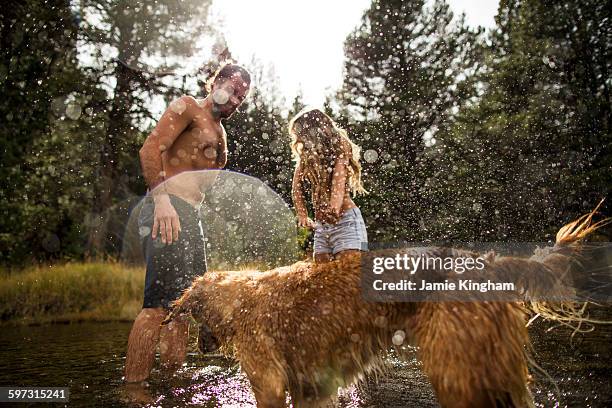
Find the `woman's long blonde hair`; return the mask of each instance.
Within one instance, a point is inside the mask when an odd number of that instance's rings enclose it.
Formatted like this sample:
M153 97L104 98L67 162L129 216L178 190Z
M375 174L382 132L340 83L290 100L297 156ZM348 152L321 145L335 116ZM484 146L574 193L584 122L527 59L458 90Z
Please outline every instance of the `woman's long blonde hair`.
M361 180L360 147L350 140L346 131L338 126L329 116L319 109L315 108L304 108L289 121L289 133L291 137L291 149L296 166L302 165L303 178L310 183L313 195L314 205L320 204L324 206L329 200L334 167L337 158L346 153L343 144L350 146L351 150L348 160L347 179L350 190L353 195L367 192L364 188Z

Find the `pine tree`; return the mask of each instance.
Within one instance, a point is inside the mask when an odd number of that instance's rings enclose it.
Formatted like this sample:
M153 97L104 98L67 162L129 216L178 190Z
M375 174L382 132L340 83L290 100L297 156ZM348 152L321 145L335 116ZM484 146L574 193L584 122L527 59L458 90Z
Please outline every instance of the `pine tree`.
M442 236L466 239L526 241L552 237L557 228L571 218L589 210L603 197L610 195L611 146L609 84L611 38L609 32L610 11L602 3L594 1L571 1L563 2L519 0L501 2L497 18L498 27L491 35L491 46L488 51L486 72L480 77L486 91L474 106L463 110L448 133L438 135L442 145L433 160L438 171L432 182L432 190L441 210L436 229Z
M445 1L435 1L430 8L424 6L424 1L402 1L376 0L364 15L362 23L347 39L345 45L346 58L344 83L339 98L349 116L345 122L350 135L363 149L365 185L371 194L360 200L372 238L391 240L406 238L415 240L424 237L422 208L428 205L427 197L419 192L427 177L422 172L420 164L436 130L447 126L455 111L473 94L472 72L479 67L479 31L466 28L463 17L453 22L453 15Z
M107 231L110 210L113 205L125 199L125 191L130 189L122 182L140 169L134 160L145 136L138 130L153 119L148 102L154 96L168 92L162 79L172 74L171 70L180 65L180 59L190 55L194 51L196 42L201 36L211 32L210 28L205 24L209 1L183 1L163 0L147 1L123 0L119 1L101 0L83 0L80 4L80 11L83 17L81 28L82 40L91 54L82 58L91 60L90 68L98 73L100 82L114 84L105 105L100 108L108 115L104 137L99 141L98 180L94 187L93 213L103 221L90 230L88 247L91 256L103 255L109 238ZM109 58L109 49L118 56L113 59ZM147 61L161 61L152 67ZM111 246L117 246L117 242L111 242Z
M58 188L65 175L58 164L64 164L74 147L56 143L65 136L53 131L58 122L75 118L82 130L81 114L96 98L94 83L78 68L76 47L78 16L74 14L67 0L47 1L27 0L7 2L0 12L0 89L4 97L0 103L0 136L3 148L0 152L0 263L23 263L32 257L39 259L57 255L60 229L71 229L69 218L61 209L66 200L72 204L80 198L67 195ZM55 149L50 150L40 147L48 141L55 143ZM88 97L82 100L77 95L81 92ZM86 138L87 131L80 134L81 140Z
M286 118L281 114L280 108L284 103L283 99L278 96L280 92L275 85L276 78L273 72L264 73L262 67L257 61L253 61L250 68L252 79L251 93L248 99L227 123L229 157L227 168L231 170L238 171L260 179L281 195L288 203L290 198L292 166Z

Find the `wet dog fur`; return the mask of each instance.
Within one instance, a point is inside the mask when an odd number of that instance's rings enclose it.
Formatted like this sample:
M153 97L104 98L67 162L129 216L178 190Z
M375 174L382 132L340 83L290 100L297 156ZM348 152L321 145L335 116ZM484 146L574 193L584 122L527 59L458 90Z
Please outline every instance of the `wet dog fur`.
M323 264L302 262L268 271L237 271L209 272L195 281L176 303L168 320L189 313L198 321L208 324L226 352L237 359L250 382L259 407L285 407L287 390L295 407L319 407L333 405L338 388L350 385L370 373L380 373L385 367L385 356L394 346L401 357L403 348L393 345L393 336L399 329L406 334L403 344L416 345L423 369L430 379L439 402L444 407L534 406L528 386L529 337L526 326L527 314L522 302L408 302L381 303L364 301L361 291L360 254ZM578 242L600 225L590 225L595 209L585 221L584 217L563 227L557 235L557 244L546 256L534 259L489 256L487 266L500 273L524 273L538 269L557 274L565 272L579 248ZM456 256L462 253L452 249L430 248L438 257L448 251Z

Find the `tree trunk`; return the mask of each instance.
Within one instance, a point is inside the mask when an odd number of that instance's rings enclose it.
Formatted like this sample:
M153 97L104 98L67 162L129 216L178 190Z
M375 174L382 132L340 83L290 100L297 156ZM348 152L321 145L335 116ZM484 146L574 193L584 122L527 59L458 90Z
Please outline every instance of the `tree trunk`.
M111 220L111 211L114 201L116 192L121 191L120 180L118 171L119 142L121 137L125 137L130 126L130 109L132 104L131 73L127 67L117 61L115 71L116 85L109 115L107 131L101 147L100 156L100 164L98 172L98 181L94 187L93 213L100 218L98 223L90 228L88 240L87 258L101 259L106 256L109 245L113 247L118 247L117 243L109 242L109 239L118 239L108 235L108 227ZM132 24L120 26L119 59L123 61L132 61L138 59L131 55L128 48L131 41Z

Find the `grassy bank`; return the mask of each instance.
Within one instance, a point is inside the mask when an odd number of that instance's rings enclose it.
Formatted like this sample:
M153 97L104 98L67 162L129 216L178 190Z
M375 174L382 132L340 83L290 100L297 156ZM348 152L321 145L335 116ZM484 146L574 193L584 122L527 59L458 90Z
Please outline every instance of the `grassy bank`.
M144 283L144 267L129 267L116 263L68 263L49 267L35 267L14 273L0 272L0 321L4 324L25 324L55 322L64 322L84 320L132 320L141 309Z

